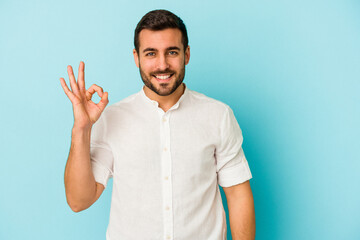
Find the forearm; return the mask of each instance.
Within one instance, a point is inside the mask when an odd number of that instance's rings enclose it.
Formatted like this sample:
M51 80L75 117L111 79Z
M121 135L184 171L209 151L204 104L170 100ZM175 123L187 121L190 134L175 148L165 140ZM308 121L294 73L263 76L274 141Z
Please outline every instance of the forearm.
M232 237L233 240L254 240L255 238L255 216L253 202L251 201L247 201L246 203L238 204L233 204L229 206L229 215L230 225Z
M233 186L223 188L226 195L227 203L228 203L230 226L233 240L255 240L255 217L254 202L252 193L249 181Z
M77 212L87 208L92 204L96 194L96 183L92 171L90 159L90 139L91 129L86 130L73 128L72 133L71 147L68 159L65 170L65 174L64 178L66 195L68 203L72 210Z

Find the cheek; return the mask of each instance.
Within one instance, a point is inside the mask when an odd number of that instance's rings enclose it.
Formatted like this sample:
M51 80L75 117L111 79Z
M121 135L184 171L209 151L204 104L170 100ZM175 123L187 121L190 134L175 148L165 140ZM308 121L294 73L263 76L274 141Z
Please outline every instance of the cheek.
M140 65L143 71L148 73L149 72L153 71L153 65L152 61L146 60L148 61L140 61Z
M180 69L184 63L184 59L182 58L175 58L177 59L172 59L168 61L168 63L170 66L170 68L175 69Z

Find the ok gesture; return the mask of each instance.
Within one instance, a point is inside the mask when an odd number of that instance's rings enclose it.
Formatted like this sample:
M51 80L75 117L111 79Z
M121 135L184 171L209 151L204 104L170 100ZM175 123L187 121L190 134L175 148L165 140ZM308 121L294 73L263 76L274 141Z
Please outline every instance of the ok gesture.
M94 84L90 88L86 90L85 88L84 71L85 66L84 62L80 62L78 74L78 80L75 79L72 67L69 65L67 68L68 76L69 76L71 91L68 87L64 79L65 78L60 78L61 85L65 93L72 103L74 115L74 128L85 129L91 129L92 125L97 121L108 103L108 92L103 92L102 88ZM101 99L97 104L92 101L92 96L96 91Z

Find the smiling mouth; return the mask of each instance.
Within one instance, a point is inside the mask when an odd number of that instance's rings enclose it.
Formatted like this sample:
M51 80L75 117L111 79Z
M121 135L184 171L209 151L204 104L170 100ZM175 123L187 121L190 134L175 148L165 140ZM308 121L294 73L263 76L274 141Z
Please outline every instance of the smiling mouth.
M167 82L174 74L174 73L172 74L160 74L152 75L160 82Z

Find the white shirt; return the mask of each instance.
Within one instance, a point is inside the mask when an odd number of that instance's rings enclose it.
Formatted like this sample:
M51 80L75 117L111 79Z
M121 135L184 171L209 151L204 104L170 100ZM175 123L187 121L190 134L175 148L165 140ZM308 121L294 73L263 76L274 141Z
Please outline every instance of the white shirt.
M109 223L106 235L107 240L219 240L226 240L226 219L219 188L232 186L249 180L252 176L242 148L242 133L232 111L228 105L185 87L184 95L166 112L158 107L158 103L148 98L143 90L107 107L97 122L93 126L91 138L91 160L95 181L106 186L109 178L113 176L113 189Z

